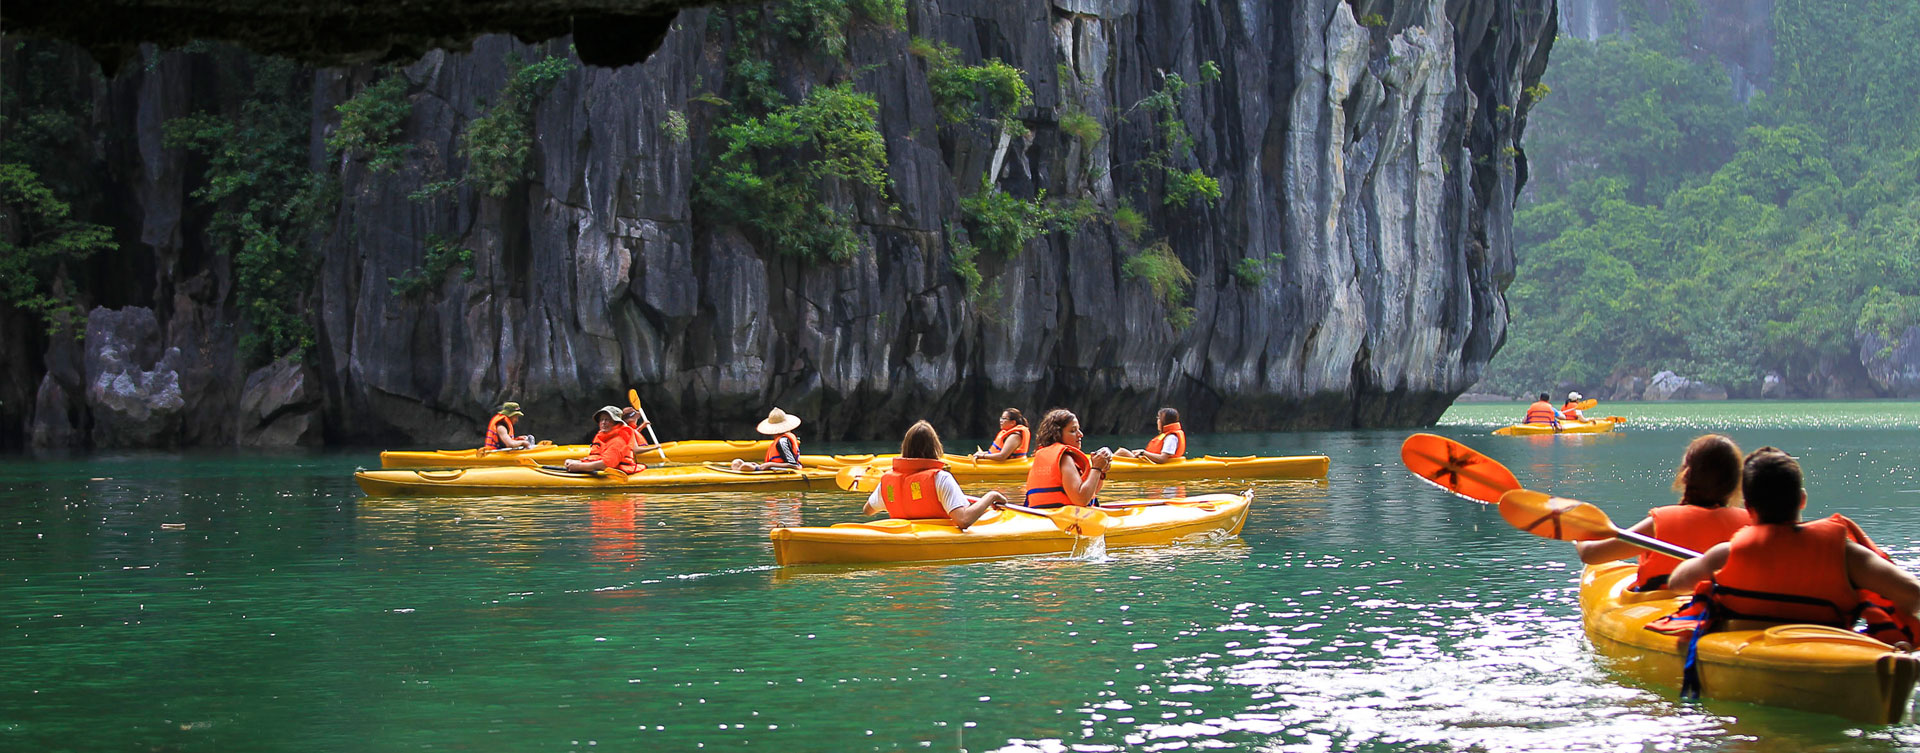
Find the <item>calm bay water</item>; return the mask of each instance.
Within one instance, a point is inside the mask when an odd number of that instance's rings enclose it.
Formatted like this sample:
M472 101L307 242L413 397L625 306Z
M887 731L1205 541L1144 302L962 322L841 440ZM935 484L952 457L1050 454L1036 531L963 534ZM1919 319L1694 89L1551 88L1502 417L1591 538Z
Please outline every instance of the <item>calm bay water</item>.
M1598 665L1579 632L1572 546L1514 532L1492 510L1431 490L1399 466L1399 431L1194 436L1195 446L1220 454L1326 452L1334 462L1328 483L1261 483L1245 533L1227 541L1083 556L873 568L774 568L766 531L781 525L821 525L857 518L859 500L847 494L565 496L387 500L363 498L349 471L378 462L375 450L305 454L139 454L0 463L0 750L514 751L688 749L875 750L1666 751L1920 750L1920 726L1864 727L1829 717L1738 704L1677 702L1671 689L1631 685ZM1527 486L1597 503L1624 526L1673 496L1666 488L1683 445L1701 431L1727 432L1747 450L1772 443L1800 456L1809 476L1810 514L1849 514L1910 569L1920 566L1920 403L1605 404L1594 413L1630 416L1626 432L1592 437L1504 438L1486 434L1523 413L1523 404L1457 406L1437 428L1507 463ZM1102 496L1234 490L1233 483L1123 486Z

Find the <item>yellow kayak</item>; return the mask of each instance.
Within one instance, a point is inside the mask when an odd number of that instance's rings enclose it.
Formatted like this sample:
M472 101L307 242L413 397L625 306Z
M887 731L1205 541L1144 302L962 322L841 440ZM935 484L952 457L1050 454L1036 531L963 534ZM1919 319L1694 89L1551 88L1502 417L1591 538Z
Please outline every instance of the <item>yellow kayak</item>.
M742 490L779 491L836 489L834 469L812 469L741 472L700 465L649 468L631 475L572 473L548 467L493 467L454 469L391 469L355 472L355 479L369 496L436 496L481 495L535 492L624 491L667 493L689 493Z
M484 451L479 449L415 451L385 451L381 453L381 468L460 468L518 466L529 460L537 464L558 465L568 460L584 458L590 449L590 445L547 445L521 450ZM772 440L689 440L663 443L661 449L643 453L641 460L649 464L669 461L679 463L727 462L735 458L757 462L763 458Z
M996 508L963 532L949 521L884 519L822 527L777 528L770 532L777 562L782 565L895 562L992 558L1041 554L1060 554L1073 552L1077 537L1061 530L1046 515ZM1107 548L1165 544L1188 539L1221 538L1238 534L1245 522L1252 498L1251 494L1218 494L1162 500L1150 505L1101 508L1107 517L1105 535Z
M1562 421L1558 429L1549 424L1514 424L1494 430L1492 434L1503 436L1523 436L1565 434L1593 434L1614 432L1626 419L1618 417L1609 417L1585 421Z
M1124 458L1114 458L1107 478L1117 481L1227 479L1317 479L1326 477L1330 462L1327 456L1315 455L1272 457L1218 457L1209 455L1199 458L1184 458L1157 464L1150 461ZM1031 459L997 461L975 460L970 456L948 454L943 458L952 474L962 483L991 480L1025 480L1031 468ZM883 474L890 466L886 462L897 455L874 456L862 462L841 465L865 466L849 474L856 480L868 473ZM830 458L819 467L835 467Z
M1920 659L1853 631L1814 625L1780 625L1761 630L1739 630L1709 633L1698 642L1698 658L1703 698L1756 703L1837 715L1863 723L1892 724L1904 718L1920 666ZM1583 573L1580 595L1585 630L1598 653L1609 658L1607 666L1643 682L1675 687L1680 684L1687 647L1683 638L1645 630L1644 626L1681 608L1687 599L1670 591L1636 593L1625 590L1632 584L1637 567L1628 561L1588 566Z

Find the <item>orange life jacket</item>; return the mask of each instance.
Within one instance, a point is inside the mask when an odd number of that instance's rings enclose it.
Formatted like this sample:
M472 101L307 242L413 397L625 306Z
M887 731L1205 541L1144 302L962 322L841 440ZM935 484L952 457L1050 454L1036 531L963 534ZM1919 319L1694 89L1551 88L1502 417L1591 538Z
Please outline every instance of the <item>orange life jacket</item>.
M640 471L640 466L633 460L632 430L623 423L611 429L596 433L589 453L584 459L589 461L598 460L604 462L608 467L631 473Z
M505 424L508 436L515 436L513 419L503 414L496 413L489 421L486 430L483 447L489 450L495 450L500 449L501 445L496 427Z
M641 431L637 428L623 422L619 426L625 428L628 437L629 445L636 461L640 452L640 448L646 445L647 443Z
M1568 402L1562 406L1559 417L1563 420L1581 420L1577 404L1573 402Z
M767 450L763 462L790 462L780 454L780 444L783 439L791 442L791 450L793 454L792 462L798 465L800 441L794 433L788 432L777 437Z
M1175 422L1164 425L1162 433L1151 439L1145 450L1154 453L1162 453L1161 448L1164 444L1167 437L1171 435L1179 439L1177 450L1173 455L1174 458L1180 458L1185 456L1188 448L1186 436L1179 422Z
M1890 645L1903 641L1911 645L1920 645L1920 626L1889 599L1873 591L1861 589L1857 592L1860 599L1860 618L1865 624L1863 632ZM1891 557L1874 543L1859 526L1843 515L1836 513L1814 524L1832 525L1842 528L1850 540L1867 548L1883 559L1891 561Z
M1676 504L1652 509L1648 515L1654 520L1654 534L1657 538L1696 551L1703 552L1715 545L1730 540L1735 533L1751 523L1751 515L1745 509L1729 507L1710 508L1701 506ZM1668 555L1644 552L1639 555L1637 577L1631 589L1637 591L1650 591L1664 588L1671 573L1680 561Z
M892 518L915 519L945 519L949 517L938 497L935 480L936 475L948 466L939 459L896 458L891 461L891 469L880 477L879 488L887 511Z
M990 448L996 453L1006 446L1004 442L1010 441L1010 437L1017 434L1019 439L1017 449L1009 455L1008 459L1026 458L1029 454L1030 434L1025 426L1016 425L998 433Z
M1544 401L1536 401L1529 407L1522 424L1542 424L1555 425L1557 421L1557 413L1550 404Z
M1089 457L1081 450L1059 443L1048 445L1033 453L1032 464L1026 481L1025 501L1027 506L1038 508L1062 507L1075 504L1066 492L1059 465L1062 452L1068 454L1084 475L1091 466Z
M1753 524L1735 534L1724 566L1714 573L1712 593L1714 619L1744 619L1791 623L1812 623L1851 629L1859 598L1848 577L1845 552L1848 538L1843 527L1822 521L1812 524Z

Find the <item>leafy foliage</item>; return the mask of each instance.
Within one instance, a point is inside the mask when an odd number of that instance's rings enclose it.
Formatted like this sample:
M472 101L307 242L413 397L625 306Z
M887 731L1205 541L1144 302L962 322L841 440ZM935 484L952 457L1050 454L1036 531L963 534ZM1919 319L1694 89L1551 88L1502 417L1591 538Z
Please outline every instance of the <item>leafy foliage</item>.
M1256 288L1265 283L1271 273L1272 268L1285 260L1285 255L1280 252L1272 252L1268 256L1243 258L1236 262L1233 271L1236 278L1244 287Z
M469 123L460 151L468 160L468 178L480 185L487 194L496 197L505 196L515 183L530 176L528 164L532 145L532 114L538 102L575 64L568 58L550 57L538 62L522 65L515 54L509 54L509 67L515 69L487 112Z
M1114 211L1112 221L1116 229L1123 233L1129 240L1137 242L1148 227L1146 219L1141 213L1124 204Z
M1157 118L1155 123L1159 136L1159 148L1137 162L1138 166L1161 171L1165 179L1163 202L1169 205L1186 205L1197 197L1210 205L1222 196L1218 181L1199 168L1183 169L1179 165L1193 161L1193 141L1179 112L1185 91L1191 86L1177 73L1167 73L1161 88L1138 101L1132 109L1144 111ZM1220 75L1218 67L1208 60L1202 69L1203 84L1217 81Z
M1031 240L1054 230L1072 230L1089 218L1094 210L1090 201L1062 206L1048 203L1044 190L1032 200L1019 199L995 187L961 199L961 207L969 232L982 246L1004 258L1016 256Z
M675 144L684 143L689 139L689 123L684 113L678 110L670 110L661 123L661 128Z
M449 271L457 267L464 267L462 274L463 279L471 280L474 276L474 270L469 266L474 253L472 249L456 246L448 239L438 236L429 236L425 258L421 266L410 270L397 277L389 277L390 290L393 295L405 298L414 298L437 287L442 282Z
M1060 127L1062 131L1076 140L1083 150L1091 149L1104 135L1102 127L1098 119L1082 110L1074 109L1061 116Z
M83 261L94 254L113 247L110 227L74 220L69 204L58 199L26 164L0 162L0 227L10 231L0 238L0 301L37 315L44 323L50 335L83 334L77 306L67 297L51 289L62 263Z
M999 123L1003 129L1017 132L1023 128L1014 118L1020 108L1033 104L1032 93L1025 81L1023 71L993 58L978 66L960 65L958 50L950 45L915 37L910 43L909 52L926 61L928 68L928 85L934 96L937 109L947 123L961 123L974 117L978 106L984 101L983 115Z
M1194 323L1195 309L1184 305L1189 298L1193 275L1165 241L1161 241L1122 262L1121 271L1130 278L1140 279L1147 283L1153 294L1168 310L1168 321L1176 329L1184 329Z
M394 143L411 109L406 99L408 81L404 75L390 74L378 82L365 88L335 108L340 115L340 124L326 140L327 149L336 154L345 153L359 154L366 159L371 170L393 171L411 145Z

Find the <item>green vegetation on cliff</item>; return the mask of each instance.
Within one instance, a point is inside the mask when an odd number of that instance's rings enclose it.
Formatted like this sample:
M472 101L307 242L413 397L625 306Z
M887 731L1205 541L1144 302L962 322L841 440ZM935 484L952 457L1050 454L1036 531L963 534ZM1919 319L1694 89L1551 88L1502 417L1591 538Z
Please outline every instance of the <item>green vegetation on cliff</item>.
M1687 39L1699 22L1697 7L1682 1L1663 19L1633 3L1634 34L1592 43L1562 38L1544 80L1552 90L1533 109L1526 138L1534 180L1514 222L1520 270L1508 292L1513 326L1484 383L1494 390L1527 394L1562 381L1589 388L1626 371L1669 369L1723 386L1735 395L1755 395L1769 370L1802 385L1859 367L1860 334L1897 335L1920 319L1920 110L1913 107L1913 81L1920 81L1920 52L1909 41L1920 33L1920 6L1894 0L1870 0L1843 14L1810 0L1779 0L1773 16L1776 68L1771 93L1740 104L1719 64L1695 59Z

